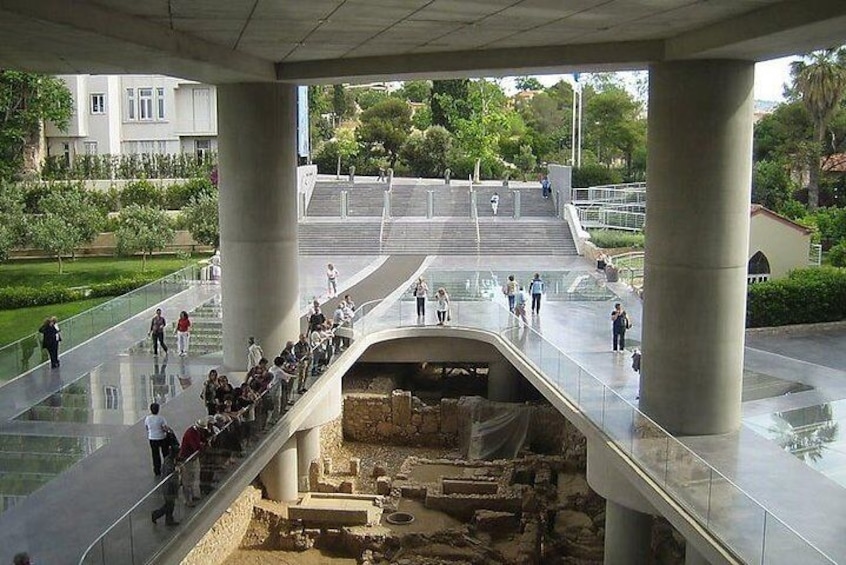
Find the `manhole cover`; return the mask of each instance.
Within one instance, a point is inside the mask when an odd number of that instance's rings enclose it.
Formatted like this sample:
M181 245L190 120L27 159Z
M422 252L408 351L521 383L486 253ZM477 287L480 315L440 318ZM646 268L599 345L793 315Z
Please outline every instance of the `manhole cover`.
M412 523L415 519L413 515L409 513L405 512L394 512L386 516L388 523L395 525L406 525Z

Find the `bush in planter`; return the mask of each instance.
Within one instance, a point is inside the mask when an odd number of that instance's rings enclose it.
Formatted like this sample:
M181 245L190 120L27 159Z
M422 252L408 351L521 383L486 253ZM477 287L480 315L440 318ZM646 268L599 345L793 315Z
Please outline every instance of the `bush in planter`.
M201 196L215 193L216 189L209 178L194 178L182 183L176 183L169 186L165 189L165 197L164 195L165 208L169 210L180 210L189 205L189 203L201 197Z
M137 275L132 277L127 277L104 283L95 284L86 292L86 296L92 298L117 296L125 294L152 282L158 278L154 276Z
M69 302L84 298L83 291L50 284L39 287L0 287L0 309L4 310Z
M645 237L643 233L638 233L620 230L590 230L589 232L591 237L590 241L599 248L607 249L630 248L642 249L644 245L644 241Z
M120 193L120 201L121 207L127 207L134 204L141 206L147 206L155 208L161 208L163 203L163 193L158 187L149 181L143 179L128 183Z
M801 269L793 271L784 279L749 285L747 292L747 327L765 327L809 323L831 322L846 319L846 270L832 267Z

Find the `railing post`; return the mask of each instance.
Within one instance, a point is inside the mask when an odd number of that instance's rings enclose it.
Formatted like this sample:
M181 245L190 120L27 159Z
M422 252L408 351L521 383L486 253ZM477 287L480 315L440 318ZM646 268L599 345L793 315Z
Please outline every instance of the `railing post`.
M518 190L514 190L513 193L514 202L513 217L515 219L520 219L521 215L521 192Z
M428 190L427 193L427 218L431 220L434 216L434 208L435 200L434 196L435 194L434 190Z
M392 217L391 210L391 192L387 189L383 194L383 217L388 218Z
M472 190L469 194L470 198L470 215L471 219L477 219L478 215L477 208L477 192Z
M348 215L348 191L342 190L340 193L340 215L341 219L346 219Z

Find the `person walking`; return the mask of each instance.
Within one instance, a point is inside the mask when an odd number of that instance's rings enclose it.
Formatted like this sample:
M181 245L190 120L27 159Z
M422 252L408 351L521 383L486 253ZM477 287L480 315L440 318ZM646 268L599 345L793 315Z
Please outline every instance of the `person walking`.
M528 325L528 321L526 315L526 305L528 298L523 286L520 286L515 296L514 314L526 325Z
M548 176L544 175L541 180L542 194L544 199L548 199L550 192L550 182Z
M326 274L327 278L327 293L330 298L336 297L337 293L337 283L340 272L334 267L333 263L328 263L327 268Z
M429 290L428 286L423 277L419 277L413 290L413 294L416 299L416 310L418 319L425 319L425 307L427 296Z
M622 308L621 303L616 303L614 311L611 312L613 341L613 350L616 354L619 346L619 353L625 353L625 332L631 326L626 311Z
M153 523L156 524L158 519L164 516L166 526L179 526L179 522L175 520L173 515L176 499L177 501L180 481L179 474L175 465L176 449L168 446L161 469L161 473L167 478L162 488L162 493L164 501L162 506L152 511L151 518Z
M177 323L176 332L178 348L180 356L186 356L188 352L190 337L191 322L186 311L181 311Z
M438 321L438 325L443 326L450 318L449 310L450 308L450 300L445 288L442 287L438 289L434 298L437 302L436 309Z
M541 303L541 298L544 291L544 283L541 278L539 273L534 273L534 275L530 285L529 291L531 295L532 303L532 314L539 314Z
M503 288L503 292L507 297L508 299L509 311L514 312L516 294L518 290L519 286L515 279L515 275L509 275L506 283Z
M148 335L152 338L153 344L153 352L156 357L158 354L158 348L160 344L165 355L168 353L168 349L164 341L164 337L166 324L166 320L162 315L162 309L157 309L154 317L152 318L150 328Z
M59 347L59 331L54 317L49 317L45 319L38 332L42 334L42 348L47 350L50 358L51 368L57 368L60 366L58 349Z
M322 311L318 299L313 300L312 308L309 313L308 322L308 331L311 332L319 329L325 322L326 318Z
M490 202L492 210L493 216L497 216L499 200L499 196L497 192L493 192L495 193L491 196Z
M150 414L146 416L144 423L146 429L151 450L154 474L157 478L162 472L162 456L168 452L167 434L170 429L164 417L159 414L160 410L160 405L154 401L150 406Z

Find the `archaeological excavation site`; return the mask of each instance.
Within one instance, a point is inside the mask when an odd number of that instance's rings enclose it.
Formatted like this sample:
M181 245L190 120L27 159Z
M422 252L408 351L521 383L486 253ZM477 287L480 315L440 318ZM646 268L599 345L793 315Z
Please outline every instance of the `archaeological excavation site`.
M310 461L307 476L300 476L298 500L287 504L270 500L260 477L248 487L182 563L187 564L391 564L602 564L604 557L606 501L587 484L587 439L505 360L461 363L385 362L373 354L361 358L342 378L342 416L320 427L320 457ZM684 539L662 518L653 519L651 563L668 565L684 563Z

